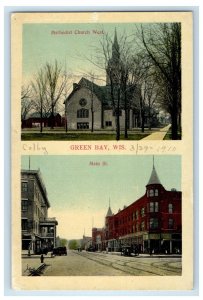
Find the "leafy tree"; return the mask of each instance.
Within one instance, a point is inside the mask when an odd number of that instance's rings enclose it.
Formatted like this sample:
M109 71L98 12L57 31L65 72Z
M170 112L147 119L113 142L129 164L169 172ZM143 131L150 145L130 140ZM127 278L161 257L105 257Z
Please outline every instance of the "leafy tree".
M74 250L76 250L79 246L78 241L76 240L70 240L68 244L69 249Z

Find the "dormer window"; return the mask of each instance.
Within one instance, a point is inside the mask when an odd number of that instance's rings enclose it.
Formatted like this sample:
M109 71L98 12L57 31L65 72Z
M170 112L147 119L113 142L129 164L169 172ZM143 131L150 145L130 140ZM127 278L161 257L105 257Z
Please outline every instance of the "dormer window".
M151 189L149 191L149 197L153 197L154 195L154 191L155 190Z
M159 194L159 193L158 189L151 189L147 190L147 197L152 197L160 195Z

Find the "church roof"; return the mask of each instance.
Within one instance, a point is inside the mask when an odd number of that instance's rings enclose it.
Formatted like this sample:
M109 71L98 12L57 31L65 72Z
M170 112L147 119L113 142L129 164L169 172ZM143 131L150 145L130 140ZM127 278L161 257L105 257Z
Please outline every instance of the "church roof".
M86 87L94 93L95 93L98 99L101 100L101 99L103 100L103 104L108 104L108 98L109 100L108 93L108 87L106 86L100 86L89 80L83 77L82 77L78 84L80 86Z
M109 206L106 217L112 216L113 215L111 210L110 206Z
M78 84L74 84L74 88L66 100L69 100L76 91L83 87L85 87L92 91L103 104L105 108L110 109L112 109L111 92L111 87L107 85L105 86L100 86L89 80L83 77L82 77ZM138 98L138 96L137 98L139 88L134 86L128 86L128 93L129 97L133 99L131 105L133 108L135 104ZM121 107L125 106L124 105L122 99L121 100ZM136 100L135 98L136 96Z
M153 166L152 172L148 183L147 185L157 184L161 184L161 183L157 174L155 167Z

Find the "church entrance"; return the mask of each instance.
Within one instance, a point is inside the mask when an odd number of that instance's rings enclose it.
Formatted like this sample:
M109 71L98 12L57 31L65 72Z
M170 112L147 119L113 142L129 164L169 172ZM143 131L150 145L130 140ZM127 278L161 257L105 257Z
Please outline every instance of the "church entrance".
M88 129L89 129L89 123L87 122L78 122L77 125L77 129L83 130Z

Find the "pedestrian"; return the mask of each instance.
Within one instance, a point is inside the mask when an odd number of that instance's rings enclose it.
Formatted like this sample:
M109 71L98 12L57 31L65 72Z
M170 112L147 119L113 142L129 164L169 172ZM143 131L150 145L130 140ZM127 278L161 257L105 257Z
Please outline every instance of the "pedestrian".
M44 261L44 257L42 253L40 258L41 262L42 264Z

